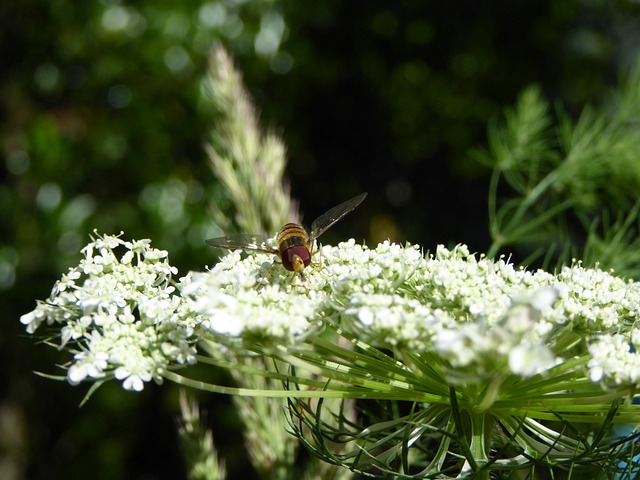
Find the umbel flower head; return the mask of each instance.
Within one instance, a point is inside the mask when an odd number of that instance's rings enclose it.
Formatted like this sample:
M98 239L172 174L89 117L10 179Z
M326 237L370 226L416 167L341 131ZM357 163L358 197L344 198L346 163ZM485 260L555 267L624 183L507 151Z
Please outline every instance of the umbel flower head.
M99 237L83 249L85 259L57 283L49 300L21 319L32 334L42 323L56 327L61 346L74 354L66 376L71 384L114 376L128 389L141 390L145 381L168 379L200 388L228 392L232 390L191 380L173 370L195 362L195 341L199 341L214 364L230 369L241 368L232 358L250 353L264 355L291 365L289 372L253 372L283 380L284 392L236 391L244 394L298 397L290 406L292 431L320 456L359 471L383 471L432 477L451 468L462 474L481 469L515 468L536 461L551 463L581 459L592 464L607 462L612 452L604 432L612 423L640 423L640 414L631 401L640 384L640 361L633 345L638 341L637 317L640 305L640 284L576 263L555 274L518 268L504 259L494 260L471 254L464 244L451 249L440 246L426 258L418 247L384 242L371 249L352 241L320 248L305 279L293 278L268 255L231 252L208 271L187 273L174 288L169 278L177 272L168 264L166 252L151 249L148 241L125 242L118 237ZM375 416L369 408L360 412L360 420L343 419L340 430L314 413L323 403L305 403L305 396L368 399L380 402ZM353 450L334 454L325 438L354 443ZM409 408L393 406L404 401Z
M111 376L121 380L126 390L142 390L144 383L153 380L161 383L163 371L172 366L194 363L196 351L193 342L195 319L187 310L181 297L175 294L175 288L169 280L178 271L167 262L168 252L151 248L149 240L127 242L115 236L99 236L81 250L84 257L78 266L70 269L55 285L48 301L39 302L33 311L20 318L30 334L43 323L56 328L61 348L66 348L74 355L67 371L68 382L75 385L85 380L101 380Z

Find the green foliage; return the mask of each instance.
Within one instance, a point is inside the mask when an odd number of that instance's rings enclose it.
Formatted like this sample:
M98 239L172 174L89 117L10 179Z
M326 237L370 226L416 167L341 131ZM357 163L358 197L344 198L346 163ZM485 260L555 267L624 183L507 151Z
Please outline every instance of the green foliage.
M640 104L637 93L640 88L640 66L627 75L616 97L601 108L586 107L575 121L559 107L556 122L552 117L549 106L538 88L531 87L522 93L515 108L506 112L504 121L489 128L489 149L473 151L475 158L493 169L489 201L490 229L493 242L488 255L494 256L508 248L515 248L530 253L529 262L543 257L543 265L568 265L572 258L579 258L589 266L599 265L604 268L615 268L618 273L638 278L640 267L636 260L637 242L637 193L640 187L640 131L637 127L640 116Z

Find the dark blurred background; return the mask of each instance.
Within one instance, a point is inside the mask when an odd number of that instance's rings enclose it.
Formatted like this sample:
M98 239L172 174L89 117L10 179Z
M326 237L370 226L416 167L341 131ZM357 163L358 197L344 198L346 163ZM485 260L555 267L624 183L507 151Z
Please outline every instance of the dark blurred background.
M0 478L180 479L186 476L175 441L176 388L148 386L142 394L124 393L116 383L101 388L83 408L77 407L87 390L33 376L33 370L58 373L54 363L63 361L55 350L37 346L24 333L18 318L46 296L61 273L79 261L79 251L94 228L106 233L125 232L126 238L151 238L156 248L167 249L182 273L211 263L215 256L202 242L215 230L206 207L219 188L208 168L203 144L215 117L201 105L200 87L211 42L220 40L234 56L260 112L263 127L277 130L289 149L287 177L307 224L328 208L365 190L370 193L365 203L326 235L326 243L354 237L372 244L387 238L421 244L426 248L461 242L481 253L488 245L486 205L489 171L472 161L468 149L486 144L486 127L531 83L540 85L546 97L576 114L588 103L597 103L617 83L620 72L636 62L640 47L640 4L632 1L587 0L426 2L417 0L300 2L271 0L232 0L203 2L24 0L0 4L0 83L2 182L0 186L0 292L2 303L0 422ZM201 396L232 478L253 478L227 398Z

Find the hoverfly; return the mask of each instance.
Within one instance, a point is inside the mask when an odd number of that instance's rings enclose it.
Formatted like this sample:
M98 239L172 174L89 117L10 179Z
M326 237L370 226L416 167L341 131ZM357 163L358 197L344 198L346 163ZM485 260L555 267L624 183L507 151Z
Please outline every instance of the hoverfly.
M363 193L332 208L313 221L309 233L301 224L289 223L283 226L276 238L277 248L269 247L267 243L270 237L263 235L237 234L205 240L206 245L231 250L239 249L275 255L279 257L282 264L286 270L293 272L292 280L297 273L305 282L304 268L312 264L311 259L319 250L313 250L316 239L337 222L357 207L366 197L368 193Z

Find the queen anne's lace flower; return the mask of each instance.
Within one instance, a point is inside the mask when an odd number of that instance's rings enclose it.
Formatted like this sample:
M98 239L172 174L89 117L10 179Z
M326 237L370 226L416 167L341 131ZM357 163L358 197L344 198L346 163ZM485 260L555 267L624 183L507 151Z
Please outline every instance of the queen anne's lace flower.
M141 391L144 382L162 380L161 372L173 365L195 363L195 348L193 344L194 328L198 321L194 314L187 310L180 296L174 294L175 288L168 283L177 270L167 262L167 252L150 248L148 240L127 242L115 236L105 236L97 238L83 249L84 258L77 267L70 269L54 287L48 301L38 303L35 309L20 319L31 334L43 323L51 326L59 324L61 345L76 351L68 369L67 378L72 385L87 379L98 379L111 375L122 381L125 389ZM125 251L121 257L117 258L117 251Z
M598 269L587 269L578 264L563 268L558 275L515 268L509 261L473 256L463 244L451 249L440 247L426 259L418 247L384 242L371 249L352 240L333 246L324 246L315 254L304 278L286 271L271 255L231 252L207 272L192 272L180 280L177 292L169 281L177 271L167 263L167 252L151 248L148 240L126 242L117 237L99 237L83 249L84 259L60 279L48 300L20 319L31 333L44 323L59 326L62 346L77 346L67 374L71 383L113 375L127 388L138 390L149 380L161 381L164 369L195 362L193 342L197 337L213 340L226 349L240 348L247 343L291 348L331 325L372 346L391 351L396 356L434 354L442 361L443 375L481 381L499 374L527 377L541 373L576 355L590 355L588 377L606 387L639 386L640 376L636 353L628 348L640 336L634 327L640 303L640 284L623 280Z

